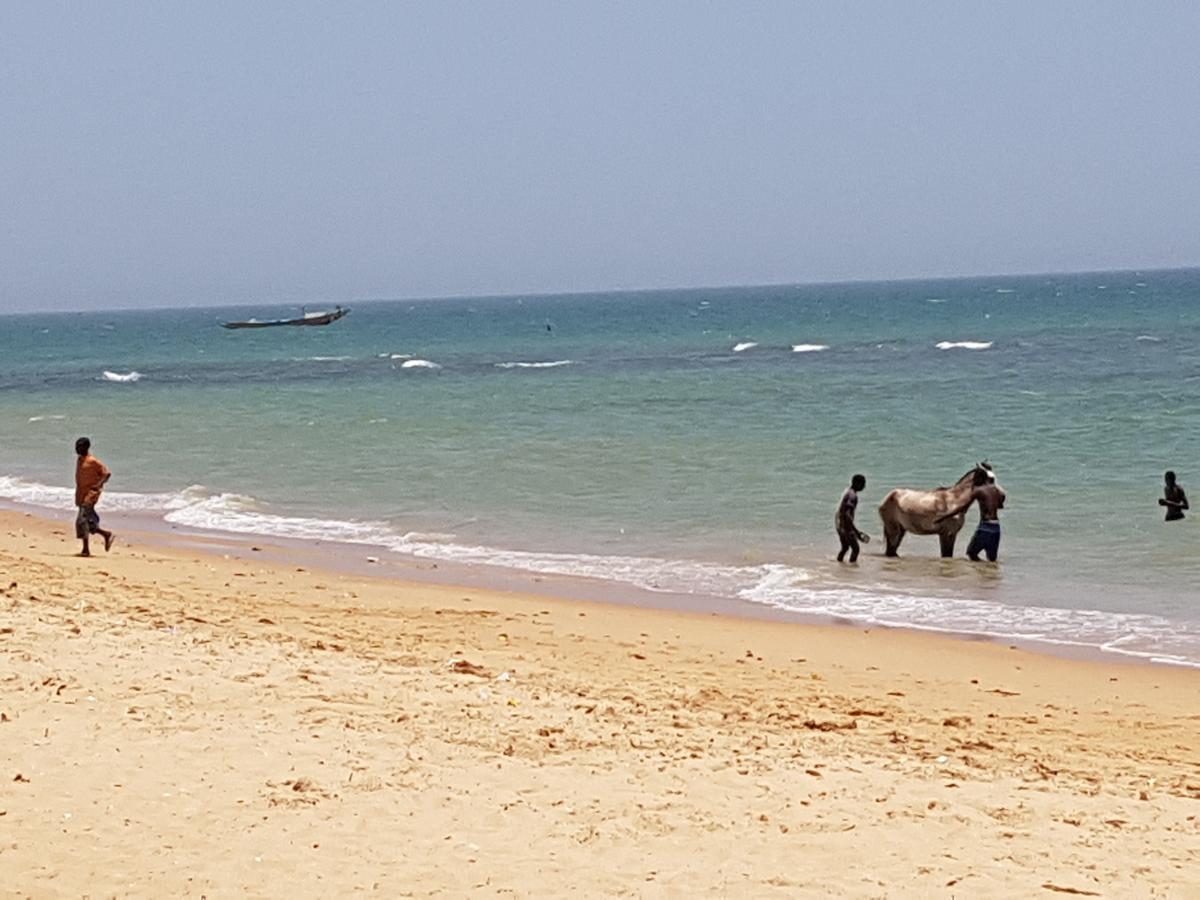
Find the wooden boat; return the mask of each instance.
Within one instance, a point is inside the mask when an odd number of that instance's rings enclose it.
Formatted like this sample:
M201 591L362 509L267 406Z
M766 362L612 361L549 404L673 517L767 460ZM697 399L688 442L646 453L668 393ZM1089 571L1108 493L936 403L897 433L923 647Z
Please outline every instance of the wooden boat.
M339 304L334 311L312 312L306 312L298 318L260 321L256 319L252 319L245 321L226 322L220 323L223 327L228 329L261 328L284 326L322 326L331 324L342 318L349 313L350 309L343 309Z

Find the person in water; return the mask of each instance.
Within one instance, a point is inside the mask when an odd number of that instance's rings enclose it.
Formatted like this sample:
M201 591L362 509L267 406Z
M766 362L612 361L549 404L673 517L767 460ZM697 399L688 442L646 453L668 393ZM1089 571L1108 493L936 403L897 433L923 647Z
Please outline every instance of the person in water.
M838 562L844 562L847 551L851 552L849 562L856 563L860 550L859 542L869 543L870 537L857 529L854 519L858 502L858 493L865 488L866 480L862 474L855 474L852 478L850 486L844 493L839 504L835 518L835 529L842 546L837 557Z
M1177 484L1175 471L1167 471L1164 476L1164 497L1159 499L1158 504L1166 508L1165 521L1175 521L1184 519L1184 511L1190 508L1184 491L1181 486Z
M111 548L114 538L113 533L101 528L99 517L95 510L104 486L111 477L111 472L100 460L90 454L90 440L86 437L80 437L75 444L77 459L75 479L76 487L75 500L78 510L76 521L76 535L82 542L81 556L90 557L89 539L91 534L99 534L103 539L106 552Z
M980 514L979 524L967 548L967 556L973 561L978 562L980 552L985 553L989 562L997 561L1001 532L998 515L1005 502L1006 493L994 483L994 475L980 467L974 474L972 492L966 503L957 509L949 512L935 520L939 522L966 512L973 503L978 503Z

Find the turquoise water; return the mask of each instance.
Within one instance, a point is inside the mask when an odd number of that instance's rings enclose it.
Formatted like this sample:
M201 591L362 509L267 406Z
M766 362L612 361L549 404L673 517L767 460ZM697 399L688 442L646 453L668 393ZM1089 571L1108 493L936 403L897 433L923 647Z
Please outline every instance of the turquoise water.
M1200 517L1166 526L1156 503L1167 467L1200 499L1200 270L348 304L353 314L329 328L228 331L217 320L294 314L281 308L0 316L0 498L66 506L74 437L88 433L115 475L106 507L153 511L180 525L378 543L418 555L596 575L656 588L712 593L851 618L1072 642L1200 662ZM986 457L1009 493L999 567L939 561L935 537L908 536L899 561L882 559L875 506L890 487L948 484ZM853 472L867 474L859 525L876 537L856 570L833 564L832 508Z

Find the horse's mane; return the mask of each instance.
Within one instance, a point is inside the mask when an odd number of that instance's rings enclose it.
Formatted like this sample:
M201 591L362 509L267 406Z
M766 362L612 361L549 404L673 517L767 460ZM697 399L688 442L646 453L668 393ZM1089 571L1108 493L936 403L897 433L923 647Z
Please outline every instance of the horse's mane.
M962 476L955 484L955 486L961 484L965 481L974 477L975 472L981 469L985 470L990 473L993 472L993 468L986 459L975 465ZM943 491L950 490L950 487L944 486L940 486L934 490Z

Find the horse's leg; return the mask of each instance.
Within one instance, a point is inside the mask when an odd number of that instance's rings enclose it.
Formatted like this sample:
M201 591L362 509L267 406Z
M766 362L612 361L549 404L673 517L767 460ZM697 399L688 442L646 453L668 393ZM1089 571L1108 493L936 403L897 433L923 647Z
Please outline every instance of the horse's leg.
M957 530L953 531L944 531L939 533L941 552L942 558L951 558L954 554L954 548L957 534Z
M884 522L884 529L886 544L885 556L890 557L894 557L898 556L898 549L905 534L905 529L895 521L888 520Z

